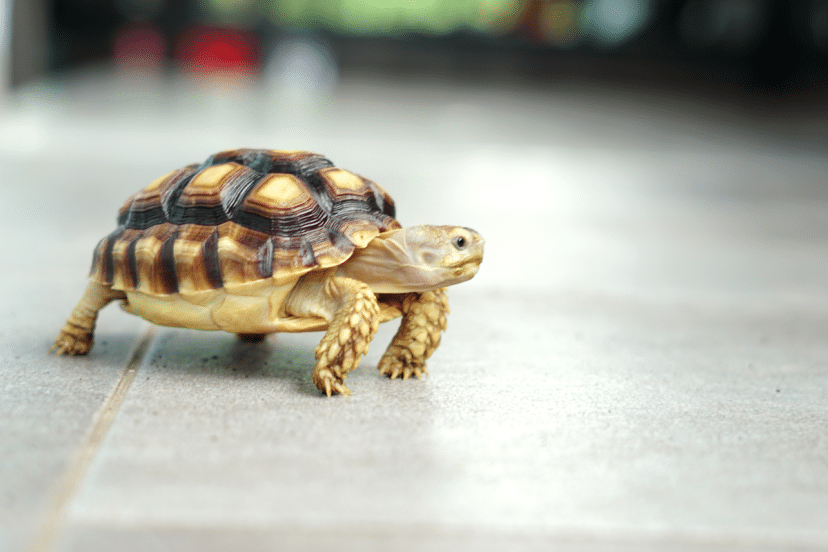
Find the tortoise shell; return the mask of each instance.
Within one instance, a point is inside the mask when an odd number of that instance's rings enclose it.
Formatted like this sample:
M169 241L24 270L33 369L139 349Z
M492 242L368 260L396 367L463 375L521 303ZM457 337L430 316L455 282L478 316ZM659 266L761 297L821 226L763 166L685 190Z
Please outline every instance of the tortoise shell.
M129 199L119 212L117 229L99 243L94 252L91 274L92 280L119 290L155 295L205 291L221 288L230 289L264 279L274 279L276 284L287 283L310 271L339 265L349 258L356 248L363 248L379 233L399 227L392 198L376 183L334 166L328 159L310 152L239 149L215 154L202 163L190 165L161 177Z

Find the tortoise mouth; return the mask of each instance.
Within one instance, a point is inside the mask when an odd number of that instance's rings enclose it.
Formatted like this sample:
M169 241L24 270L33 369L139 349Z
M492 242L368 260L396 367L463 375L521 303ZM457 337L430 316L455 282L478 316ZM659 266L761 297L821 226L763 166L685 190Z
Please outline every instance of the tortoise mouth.
M475 256L467 258L457 263L454 263L446 268L460 268L475 265L480 265L483 260L483 255L475 255Z

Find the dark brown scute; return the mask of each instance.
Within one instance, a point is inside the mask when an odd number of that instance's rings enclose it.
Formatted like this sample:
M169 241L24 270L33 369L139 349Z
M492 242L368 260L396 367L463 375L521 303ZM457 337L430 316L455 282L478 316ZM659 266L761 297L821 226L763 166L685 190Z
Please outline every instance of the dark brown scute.
M259 248L258 259L259 273L262 278L270 278L273 274L273 238L271 237Z
M106 283L110 284L113 282L115 267L115 263L113 257L113 250L116 242L124 232L124 229L118 229L107 238L101 256L101 261L103 268L103 277Z
M331 242L334 246L344 252L349 252L353 249L353 245L351 241L344 235L336 230L329 230L327 236L327 241Z
M168 175L158 187L152 189L148 188L139 192L127 201L121 209L117 221L118 225L127 228L141 230L170 221L164 207L167 202L163 199L172 191L182 188L192 180L199 167L191 165Z
M391 197L375 183L371 181L368 181L374 193L370 198L378 211L382 212L385 216L392 218L396 218L395 205Z
M223 286L218 254L218 231L216 228L204 241L202 245L202 255L205 271L205 276L211 287L215 289L219 288Z
M105 240L109 238L104 238L99 241L95 248L94 248L92 261L90 269L90 276L94 277L101 265L101 248Z
M304 241L300 248L300 254L301 262L304 267L312 267L318 264L313 251L313 248L309 242Z
M130 279L128 284L132 287L136 287L138 283L138 269L136 255L137 240L131 240L126 248L127 262L127 266Z
M157 263L159 271L159 283L165 294L177 293L179 289L176 271L176 263L174 253L174 246L179 232L175 232L165 239L160 249Z

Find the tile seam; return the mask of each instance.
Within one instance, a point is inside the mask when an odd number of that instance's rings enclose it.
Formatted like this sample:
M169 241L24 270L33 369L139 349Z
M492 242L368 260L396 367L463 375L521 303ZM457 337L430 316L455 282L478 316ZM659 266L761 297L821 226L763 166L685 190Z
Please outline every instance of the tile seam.
M97 454L111 426L119 411L125 397L138 370L142 364L156 333L156 326L149 325L128 356L128 361L116 385L95 414L91 427L74 457L61 476L40 523L36 536L27 552L45 552L50 549L65 518L67 507L81 485L87 471Z

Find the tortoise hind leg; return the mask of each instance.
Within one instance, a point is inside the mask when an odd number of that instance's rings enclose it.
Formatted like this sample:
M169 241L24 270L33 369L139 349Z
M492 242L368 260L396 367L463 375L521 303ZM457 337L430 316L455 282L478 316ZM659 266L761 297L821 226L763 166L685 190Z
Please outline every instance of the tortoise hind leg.
M97 317L100 310L112 301L126 298L124 292L112 290L110 286L90 281L81 299L67 320L50 351L54 351L58 354L77 355L86 355L93 345L93 334Z
M446 288L420 293L414 293L404 296L401 307L403 318L400 328L378 364L379 372L393 379L399 376L405 379L413 375L420 379L423 374L427 374L426 361L439 345L442 331L447 327L446 316L449 310Z

